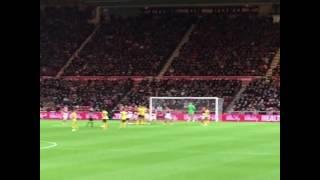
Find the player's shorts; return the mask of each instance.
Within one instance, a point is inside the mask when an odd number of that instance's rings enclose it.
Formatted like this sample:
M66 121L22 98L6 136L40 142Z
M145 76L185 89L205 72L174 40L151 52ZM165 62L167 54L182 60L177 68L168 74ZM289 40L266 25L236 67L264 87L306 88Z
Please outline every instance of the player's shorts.
M165 119L172 119L172 118L171 114L165 114Z
M145 117L144 115L138 115L138 118L141 119Z
M90 116L89 121L93 121L93 118L91 117Z
M122 119L121 122L124 123L128 120L126 119Z
M137 120L137 116L135 115L133 115L131 119L132 120Z
M102 122L105 123L107 122L107 119L102 119Z
M68 118L68 113L63 113L63 120L67 120Z
M205 115L202 115L202 118L200 119L205 120L209 120L209 117Z

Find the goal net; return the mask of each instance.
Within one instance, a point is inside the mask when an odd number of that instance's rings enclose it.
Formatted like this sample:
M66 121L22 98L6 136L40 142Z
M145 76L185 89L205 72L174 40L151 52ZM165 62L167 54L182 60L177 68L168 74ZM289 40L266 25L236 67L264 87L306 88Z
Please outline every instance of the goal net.
M150 120L160 120L164 118L164 115L167 111L169 109L173 120L184 120L189 121L191 120L198 121L202 119L203 111L205 107L210 111L210 121L219 121L223 111L223 98L213 97L149 97L149 116ZM195 113L193 117L188 116L188 107L191 102L195 107Z

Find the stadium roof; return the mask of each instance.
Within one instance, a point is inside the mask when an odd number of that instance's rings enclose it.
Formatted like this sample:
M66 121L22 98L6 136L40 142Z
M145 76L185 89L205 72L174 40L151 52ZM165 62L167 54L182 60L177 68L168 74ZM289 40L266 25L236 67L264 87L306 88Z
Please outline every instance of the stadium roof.
M197 6L218 5L241 5L248 4L252 5L265 4L280 4L280 0L82 0L82 2L103 6L115 7L122 6L136 7L151 6L159 7L172 6Z

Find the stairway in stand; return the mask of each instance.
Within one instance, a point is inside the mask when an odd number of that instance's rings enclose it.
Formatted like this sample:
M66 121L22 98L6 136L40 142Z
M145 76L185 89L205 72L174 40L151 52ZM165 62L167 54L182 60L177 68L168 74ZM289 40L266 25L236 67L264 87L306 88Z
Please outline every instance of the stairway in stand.
M57 72L56 78L60 78L63 74L65 69L68 68L68 67L72 62L75 58L87 44L92 38L99 29L100 25L98 24L93 31L80 46L69 59L66 63L60 70L58 73Z
M273 70L279 65L280 61L280 47L278 51L276 54L273 59L269 69L266 74L266 77L271 77L273 74Z
M195 27L195 24L192 24L188 30L185 34L180 42L176 48L168 59L166 63L163 67L159 74L158 73L158 77L162 77L167 71L175 57L178 57L180 52L180 50L185 43L189 41L189 38Z
M234 97L233 99L228 105L225 109L224 112L230 112L232 109L235 103L239 100L242 95L242 94L246 89L250 82L243 81L242 83L242 87L241 88Z

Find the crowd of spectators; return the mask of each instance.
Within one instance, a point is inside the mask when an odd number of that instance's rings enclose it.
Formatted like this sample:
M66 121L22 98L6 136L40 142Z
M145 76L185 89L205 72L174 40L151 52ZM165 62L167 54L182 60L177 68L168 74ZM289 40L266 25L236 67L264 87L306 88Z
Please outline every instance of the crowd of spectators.
M194 18L190 17L180 17L183 15L163 15L159 16L155 15L147 15L143 14L136 17L112 17L108 23L102 25L97 33L91 41L86 46L79 55L65 71L65 75L101 76L106 75L113 75L117 76L128 75L138 75L142 76L147 75L157 75L170 55L181 40L183 36L193 22Z
M108 81L103 80L99 81L76 81L66 80L50 79L40 80L40 106L53 109L58 109L65 105L73 107L76 106L89 106L98 109L104 108L109 110L113 108L127 92L131 89L132 85L132 80Z
M80 45L93 30L93 26L87 22L91 14L91 8L82 9L80 10L76 8L68 7L48 7L44 9L40 9L40 76L55 76L58 72L71 56Z
M105 108L111 110L117 106L127 105L132 106L137 105L142 105L149 106L149 96L183 97L219 97L224 98L224 105L228 104L241 87L241 81L231 80L144 80L135 83L131 80L109 81L105 80L85 81L59 80L57 79L46 79L40 81L40 107L46 107L43 109L58 109L66 105L71 107L78 106L86 106L93 107L97 109ZM164 108L164 106L170 106L170 108L182 108L179 106L185 106L186 101L159 101L157 106L160 105ZM205 103L206 104L214 104L214 101L192 101L197 105Z
M117 106L127 105L131 106L138 105L142 105L149 106L149 96L166 97L220 97L224 99L224 108L229 104L241 87L241 81L233 80L144 80L134 83L130 80L110 81L105 80L87 81L75 81L67 80L48 79L40 81L40 106L53 109L59 108L65 105L72 106L89 106L99 109L104 108L111 110ZM251 82L243 93L241 97L235 104L231 111L280 111L280 85L278 80L266 79L260 79ZM185 107L189 101L165 100L159 100L153 105L156 107L160 106L163 108L168 107L174 109L181 109ZM210 106L214 107L214 101L208 101L199 100L192 101L197 107Z
M124 75L151 76L157 75L188 29L192 24L196 24L188 42L181 48L180 55L176 57L165 75L191 75L206 76L255 75L260 76L266 73L280 43L279 24L274 24L271 17L261 17L254 15L239 15L234 17L219 15L186 15L169 13L167 14L142 14L136 17L123 17L115 16L101 26L96 34L65 71L64 75L100 76L109 75L120 76ZM93 26L86 23L91 12L87 10L79 10L72 8L50 8L40 12L40 67L41 75L55 75L85 39L92 32Z
M240 90L241 86L241 81L233 80L143 80L132 89L125 98L122 99L121 104L130 105L136 104L148 106L149 104L149 96L168 97L219 97L224 98L224 105L227 105L231 100L234 95ZM176 101L166 100L162 103L161 101L161 106L171 106L168 108L180 108L186 105L186 101ZM196 105L203 102L209 103L206 101L193 101Z
M179 56L174 60L166 74L167 75L251 75L264 75L268 69L273 58L280 44L279 24L274 24L271 17L247 16L228 17L211 15L201 17L190 37L190 39L182 48Z
M250 83L246 90L243 93L241 97L235 104L232 110L235 111L280 111L280 84L278 80L266 79L260 79Z

